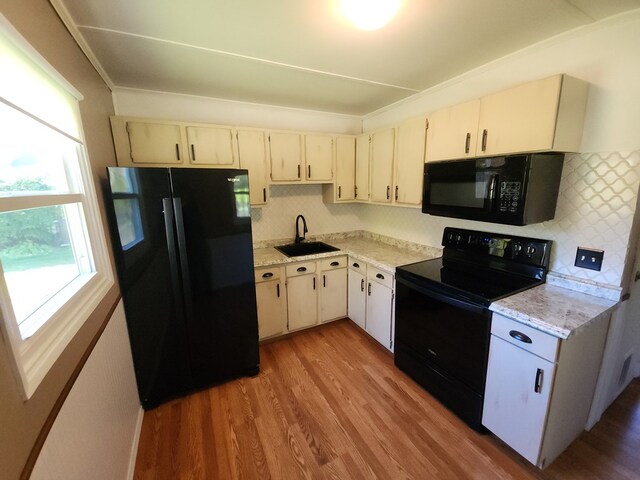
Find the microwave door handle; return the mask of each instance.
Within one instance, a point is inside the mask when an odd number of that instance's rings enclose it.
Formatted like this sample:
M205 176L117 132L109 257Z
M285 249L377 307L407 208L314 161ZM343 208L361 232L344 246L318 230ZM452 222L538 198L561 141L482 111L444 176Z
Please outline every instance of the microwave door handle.
M488 186L487 203L487 208L491 210L495 204L498 176L497 174L492 176Z

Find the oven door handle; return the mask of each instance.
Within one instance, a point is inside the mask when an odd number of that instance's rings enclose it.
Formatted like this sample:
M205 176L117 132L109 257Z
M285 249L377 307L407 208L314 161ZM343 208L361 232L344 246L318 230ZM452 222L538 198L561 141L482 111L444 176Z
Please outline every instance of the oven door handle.
M485 314L487 308L481 305L474 304L461 299L455 298L443 293L426 288L416 283L396 275L396 281L412 290L416 291L431 298L456 307L479 314Z

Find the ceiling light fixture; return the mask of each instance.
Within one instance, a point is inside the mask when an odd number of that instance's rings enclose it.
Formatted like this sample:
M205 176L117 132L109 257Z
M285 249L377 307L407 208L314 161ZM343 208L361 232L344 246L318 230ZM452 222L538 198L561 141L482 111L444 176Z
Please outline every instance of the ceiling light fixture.
M402 0L340 0L340 7L343 14L357 27L363 30L375 30L383 27L391 20L398 11Z

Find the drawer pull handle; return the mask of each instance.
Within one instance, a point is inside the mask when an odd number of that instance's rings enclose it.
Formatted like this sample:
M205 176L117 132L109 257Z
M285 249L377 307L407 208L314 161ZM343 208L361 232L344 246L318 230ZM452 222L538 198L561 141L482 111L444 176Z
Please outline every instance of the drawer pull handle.
M361 291L364 292L364 279L361 279Z
M278 282L276 286L277 294L277 298L280 298L280 285Z
M377 275L376 273L376 278L384 280L385 276L379 273Z
M271 272L267 272L262 275L262 278L269 278L273 277L273 273Z
M531 344L532 344L532 340L530 337L523 333L515 330L511 330L509 333L510 336L515 339L524 343Z
M372 287L371 283L368 283L368 296L371 296L371 287Z
M352 265L354 268L360 268L360 265L359 264L354 262Z
M469 131L466 135L465 148L465 154L468 154L470 150L470 134Z
M331 266L339 266L339 261L333 261L335 262L331 262L330 265Z
M305 267L298 267L297 270L297 272L304 272L308 269Z
M535 393L541 393L542 388L543 374L543 370L539 368L538 367L536 374L534 389Z

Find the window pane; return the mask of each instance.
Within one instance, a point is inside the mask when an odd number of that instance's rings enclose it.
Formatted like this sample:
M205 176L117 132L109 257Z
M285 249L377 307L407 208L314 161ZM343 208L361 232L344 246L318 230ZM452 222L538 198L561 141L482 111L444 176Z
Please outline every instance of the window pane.
M45 207L0 213L0 259L11 302L23 339L33 334L42 325L34 325L28 318L51 298L81 274L91 270L91 262L87 255L87 248L81 216L79 203L73 205Z
M5 132L0 141L1 153L0 160L0 197L5 196L45 193L66 193L78 191L74 185L76 176L69 165L77 164L77 143L52 129L34 120L28 116L0 102L0 131Z

